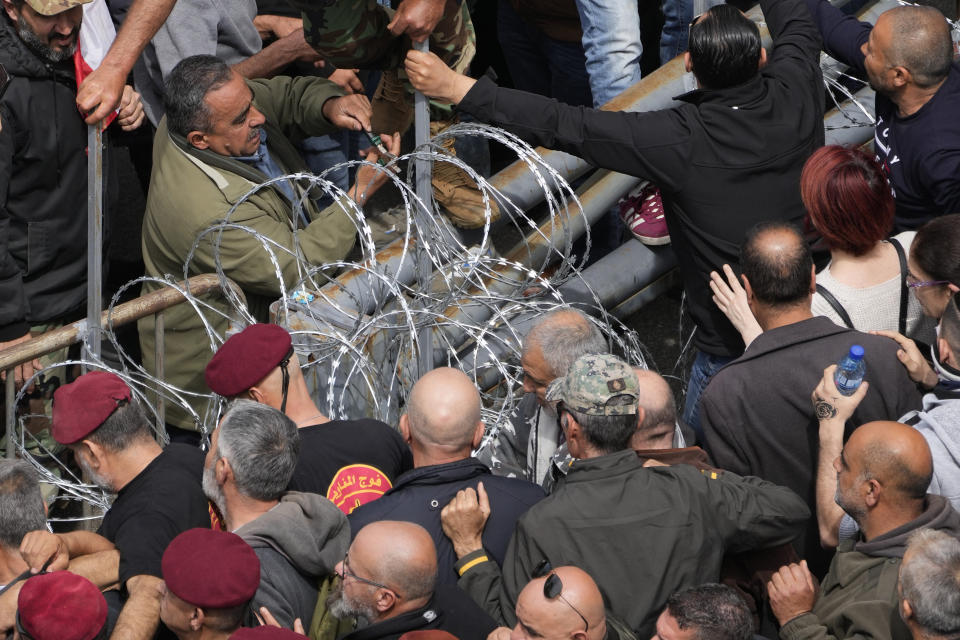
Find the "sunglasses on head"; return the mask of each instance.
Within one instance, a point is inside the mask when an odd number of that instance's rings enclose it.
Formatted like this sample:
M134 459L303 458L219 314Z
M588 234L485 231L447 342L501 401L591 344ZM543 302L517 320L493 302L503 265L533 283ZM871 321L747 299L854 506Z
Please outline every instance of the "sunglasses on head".
M589 630L589 624L585 616L562 595L563 584L559 576L555 573L549 560L542 560L534 569L532 574L534 578L540 578L548 576L544 584L543 593L544 597L550 600L559 598L577 614L585 624L585 632Z

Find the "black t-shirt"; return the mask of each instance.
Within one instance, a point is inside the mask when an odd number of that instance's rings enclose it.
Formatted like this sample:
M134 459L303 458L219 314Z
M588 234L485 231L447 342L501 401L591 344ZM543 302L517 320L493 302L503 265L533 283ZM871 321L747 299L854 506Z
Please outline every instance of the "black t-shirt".
M300 429L300 456L287 490L316 493L325 496L347 514L357 507L379 497L392 487L394 480L403 473L413 468L412 454L398 432L382 422L371 419L337 420Z
M120 554L119 575L121 584L138 575L161 577L161 557L169 543L180 533L190 528L211 526L207 500L202 490L203 452L190 445L171 443L139 474L120 490L112 506L105 516L98 532L116 545Z

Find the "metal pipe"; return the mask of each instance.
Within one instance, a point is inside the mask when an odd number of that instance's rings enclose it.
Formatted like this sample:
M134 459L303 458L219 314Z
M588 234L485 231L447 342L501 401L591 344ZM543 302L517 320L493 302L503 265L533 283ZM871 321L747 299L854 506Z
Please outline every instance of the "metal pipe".
M84 360L99 360L101 352L101 322L103 249L102 244L103 194L103 132L100 123L88 126L88 163L87 186L88 232L87 251L87 308L86 327L87 333L84 337Z
M15 401L15 379L14 372L10 369L6 370L5 391L5 418L6 448L5 452L6 458L15 458L15 453L14 447L15 443L15 414L16 410Z
M165 351L165 335L164 312L161 310L155 314L154 338L155 344L155 377L161 380L165 380L165 365L164 361ZM157 402L157 412L156 426L159 433L165 432L165 402Z
M69 346L83 340L88 322L84 319L38 336L26 342L15 345L0 352L0 371L5 371L46 354ZM114 307L110 316L106 310L97 318L102 325L119 327L183 302L186 298L174 288L163 288ZM215 274L203 274L189 279L186 283L182 282L177 286L188 287L191 294L197 296L220 288L220 278ZM228 280L230 286L236 291L240 291L236 284Z
M414 221L416 230L429 229L429 216L433 213L432 172L432 162L426 157L415 159L416 173L416 193L424 207L415 207ZM428 144L430 137L430 123L429 100L423 93L415 90L415 141L418 148ZM432 263L421 242L417 247L417 281L422 291L429 287L432 271ZM421 330L418 339L420 344L419 375L423 375L433 367L430 342L432 335L427 328ZM429 52L429 40L425 39L420 42L413 42L413 49L425 53Z

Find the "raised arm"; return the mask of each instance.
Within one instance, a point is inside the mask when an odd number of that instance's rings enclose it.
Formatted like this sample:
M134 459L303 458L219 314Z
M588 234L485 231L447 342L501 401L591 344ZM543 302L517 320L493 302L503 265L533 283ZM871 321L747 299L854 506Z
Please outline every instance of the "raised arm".
M820 33L824 50L839 61L863 72L864 68L864 55L861 50L862 45L868 40L872 25L859 21L855 16L846 16L827 0L805 0L810 14Z
M81 112L87 114L86 121L89 125L102 120L120 104L126 80L140 54L168 17L177 0L134 0L118 33L106 56L99 67L86 77L78 89L77 104Z

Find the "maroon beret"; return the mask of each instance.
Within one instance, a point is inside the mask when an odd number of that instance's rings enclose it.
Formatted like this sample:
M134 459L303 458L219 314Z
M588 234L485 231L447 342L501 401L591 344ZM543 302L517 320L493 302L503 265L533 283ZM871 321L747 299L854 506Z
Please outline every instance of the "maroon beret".
M240 537L233 533L200 528L194 528L181 533L172 540L163 554L161 564L162 576L169 590L187 603L201 608L222 609L240 606L252 599L260 583L260 562L252 548Z
M60 387L54 392L52 416L52 435L59 444L70 444L78 442L98 428L117 408L122 402L131 400L131 393L125 382L115 374L104 371L92 371L79 377L72 383Z
M290 335L286 329L274 324L253 324L227 339L210 361L205 370L205 380L210 389L221 396L230 397L243 393L265 378L272 370L278 366L291 350L292 343Z
M438 629L425 629L423 630L419 630L409 631L401 635L399 640L459 640L458 638L449 632Z
M264 625L257 627L241 628L229 636L229 640L303 640L306 636L301 635L285 628Z
M25 582L18 596L18 614L21 626L34 640L92 640L101 632L107 618L107 605L104 597L98 588L87 579L67 571L59 571L32 577Z

